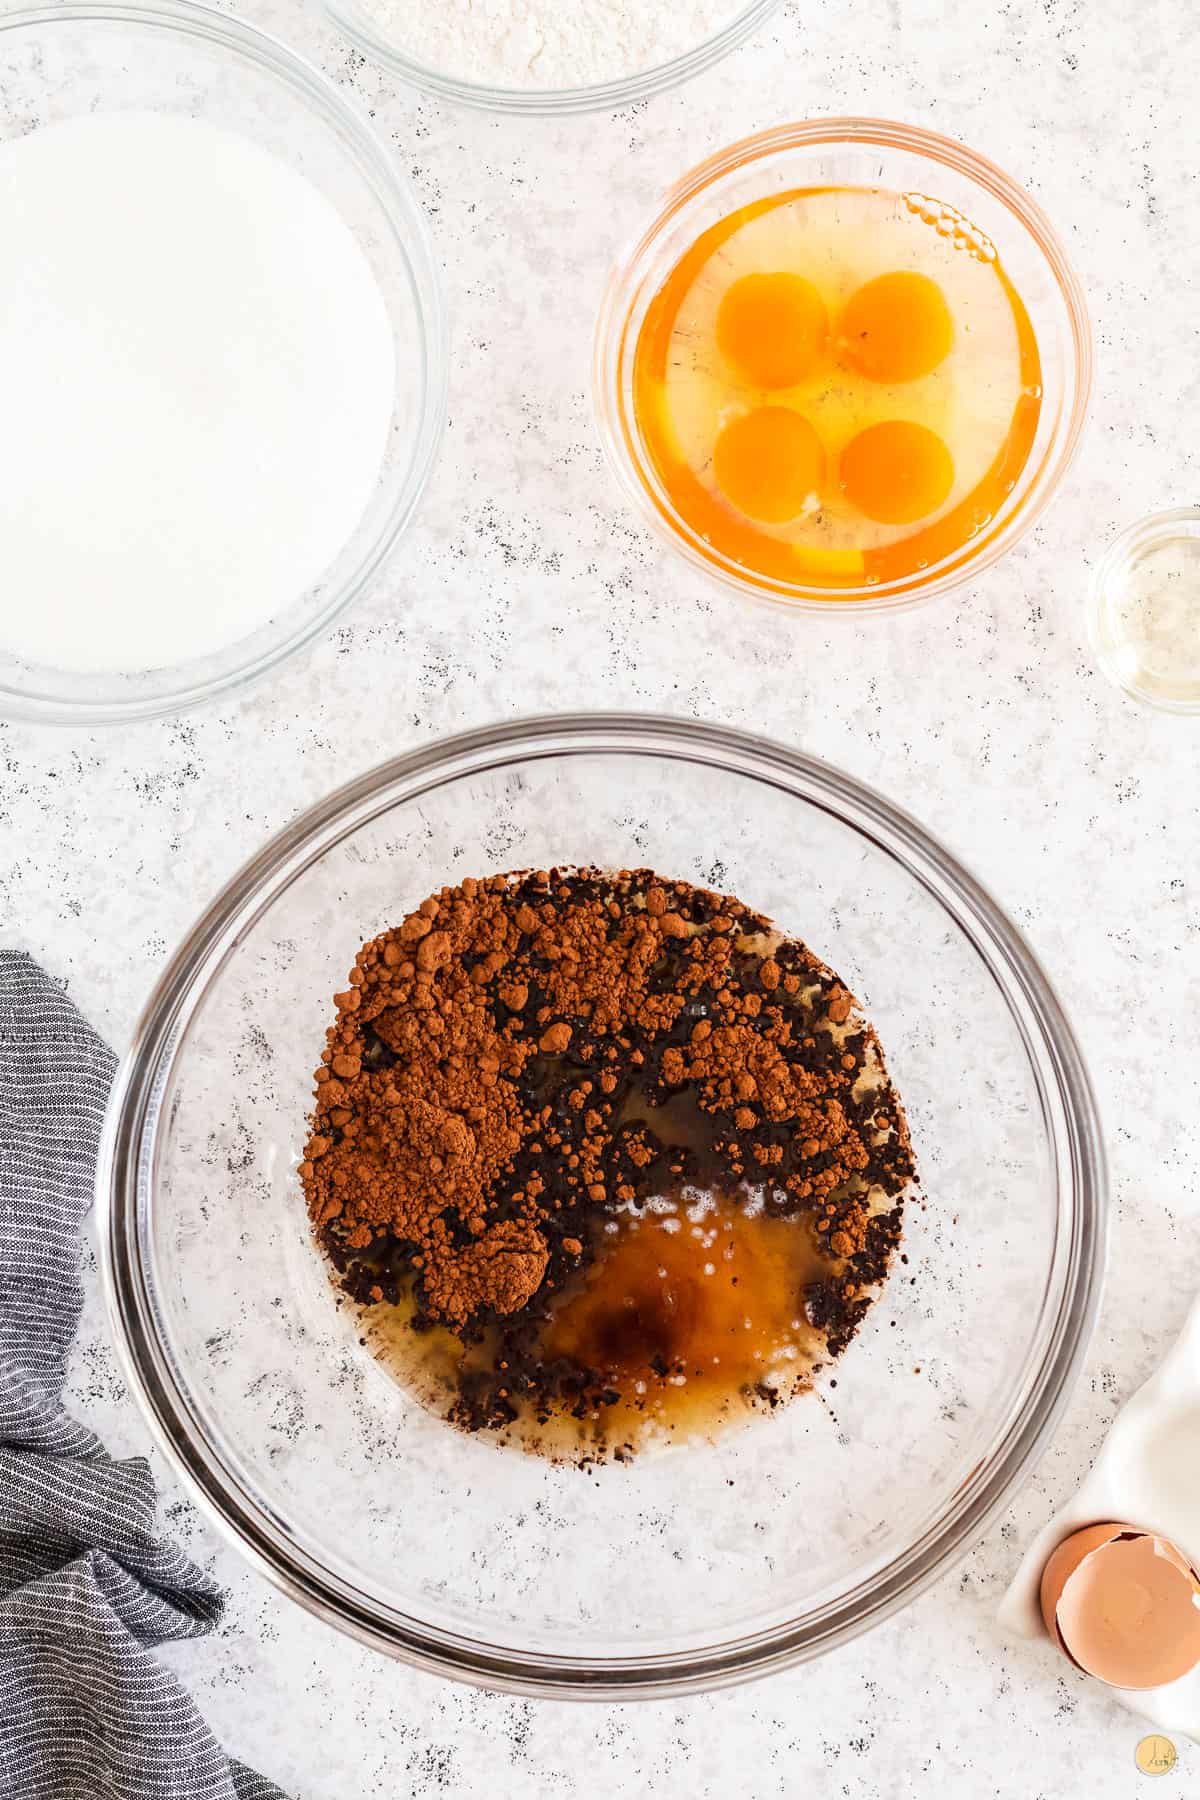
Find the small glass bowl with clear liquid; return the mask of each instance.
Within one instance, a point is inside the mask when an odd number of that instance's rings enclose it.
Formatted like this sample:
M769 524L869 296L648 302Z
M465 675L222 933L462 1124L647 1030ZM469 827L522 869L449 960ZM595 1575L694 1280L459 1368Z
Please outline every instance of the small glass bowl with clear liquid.
M1094 574L1090 609L1092 644L1105 675L1130 696L1158 709L1179 713L1200 713L1200 507L1183 507L1151 515L1135 523L1111 544Z

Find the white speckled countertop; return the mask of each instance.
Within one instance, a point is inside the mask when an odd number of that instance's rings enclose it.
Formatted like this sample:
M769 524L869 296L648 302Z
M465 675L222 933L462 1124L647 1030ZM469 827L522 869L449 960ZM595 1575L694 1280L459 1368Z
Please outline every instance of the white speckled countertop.
M31 947L119 1048L162 960L217 885L297 809L386 754L504 714L587 705L669 710L758 728L828 757L914 811L976 870L1033 940L1079 1029L1105 1116L1113 1179L1113 1242L1106 1300L1087 1371L1054 1446L1012 1509L954 1575L864 1642L803 1670L718 1697L617 1708L515 1701L420 1677L337 1638L241 1569L162 1478L172 1527L233 1591L221 1632L168 1653L229 1749L305 1800L369 1796L720 1796L945 1794L1126 1800L1145 1785L1132 1760L1139 1724L1040 1647L1006 1644L992 1616L1022 1546L1084 1471L1120 1400L1145 1377L1179 1325L1200 1278L1197 1024L1200 1007L1200 725L1139 711L1094 671L1082 605L1089 566L1113 532L1147 509L1196 500L1200 486L1196 98L1200 13L1186 0L1012 0L956 10L931 0L791 0L759 40L682 91L625 114L548 124L459 113L396 89L294 0L255 0L242 11L311 54L374 119L426 205L448 280L453 338L450 426L429 495L390 573L333 637L238 704L161 723L88 735L0 726L0 940ZM1095 313L1099 380L1082 456L1034 537L971 588L905 618L837 628L741 609L655 546L630 518L600 459L586 393L592 318L609 259L663 185L724 141L789 117L870 112L936 127L985 151L1031 189L1062 229ZM116 1376L95 1298L75 1360L75 1403L119 1453L146 1449L146 1435ZM1175 1792L1200 1781L1200 1748L1182 1744Z

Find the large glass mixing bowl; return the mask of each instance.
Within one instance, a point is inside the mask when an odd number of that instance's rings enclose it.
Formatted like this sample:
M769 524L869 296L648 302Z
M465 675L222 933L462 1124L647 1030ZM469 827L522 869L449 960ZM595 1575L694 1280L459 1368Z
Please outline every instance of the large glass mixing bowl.
M1104 1234L1104 1165L1094 1101L1070 1027L1029 948L980 886L911 818L818 759L735 731L678 721L601 715L502 724L396 758L330 796L281 832L226 886L167 967L140 1021L113 1094L97 1183L107 1288L131 1386L187 1489L262 1574L331 1623L422 1666L510 1690L632 1697L714 1686L810 1657L859 1633L917 1594L977 1538L1045 1444L1079 1364L1098 1297ZM370 1357L337 1307L310 1235L295 1173L322 1035L359 946L442 884L485 872L569 862L650 867L735 894L802 938L850 984L876 1025L911 1123L926 1203L909 1205L901 1264L844 1357L792 1404L718 1437L584 1473L464 1435L420 1408Z

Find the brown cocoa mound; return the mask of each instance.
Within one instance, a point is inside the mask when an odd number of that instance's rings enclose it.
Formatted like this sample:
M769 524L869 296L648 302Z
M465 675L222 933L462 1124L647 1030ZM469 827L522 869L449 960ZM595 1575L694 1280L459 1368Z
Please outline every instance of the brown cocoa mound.
M510 1417L513 1392L552 1404L524 1318L545 1319L548 1300L595 1254L597 1218L683 1183L763 1194L769 1212L806 1218L829 1252L829 1274L800 1298L834 1355L848 1342L884 1276L901 1227L900 1197L914 1174L907 1127L873 1032L832 970L735 899L641 870L607 874L587 869L504 874L444 889L360 951L317 1069L314 1113L300 1172L313 1225L350 1295L364 1302L388 1303L415 1282L416 1325L442 1324L469 1341L499 1321L504 1327L496 1379L465 1398L459 1415L473 1425ZM654 1126L683 1104L706 1123L701 1150Z

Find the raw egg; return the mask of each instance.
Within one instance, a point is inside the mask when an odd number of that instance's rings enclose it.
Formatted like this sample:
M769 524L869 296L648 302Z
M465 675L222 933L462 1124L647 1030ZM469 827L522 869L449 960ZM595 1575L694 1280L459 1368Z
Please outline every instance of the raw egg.
M828 336L828 319L824 301L811 282L794 272L754 272L733 282L721 299L716 318L717 347L738 375L755 386L772 389L794 386L809 374L824 350Z
M1031 320L991 246L941 234L909 196L881 189L823 187L764 194L708 226L681 254L649 301L637 328L631 408L655 508L715 565L771 588L857 589L931 577L944 560L985 542L1006 518L1036 435L1042 376Z
M1153 1688L1176 1680L1200 1664L1200 1579L1182 1552L1168 1539L1111 1521L1085 1528L1065 1539L1048 1559L1041 1578L1040 1601L1045 1626L1062 1651L1082 1670L1113 1686L1132 1691Z
M954 482L954 465L946 444L935 432L920 424L905 420L887 420L871 426L851 439L840 456L839 475L842 489L849 501L871 520L892 524L912 523L931 515L946 501Z
M714 476L723 495L747 517L761 522L778 523L790 520L815 503L824 477L825 456L820 439L810 422L792 409L768 405L739 416L722 430L713 449Z
M931 373L949 356L954 340L953 320L941 287L927 275L915 271L890 271L859 287L848 300L841 319L842 353L853 368L873 382L908 383Z

